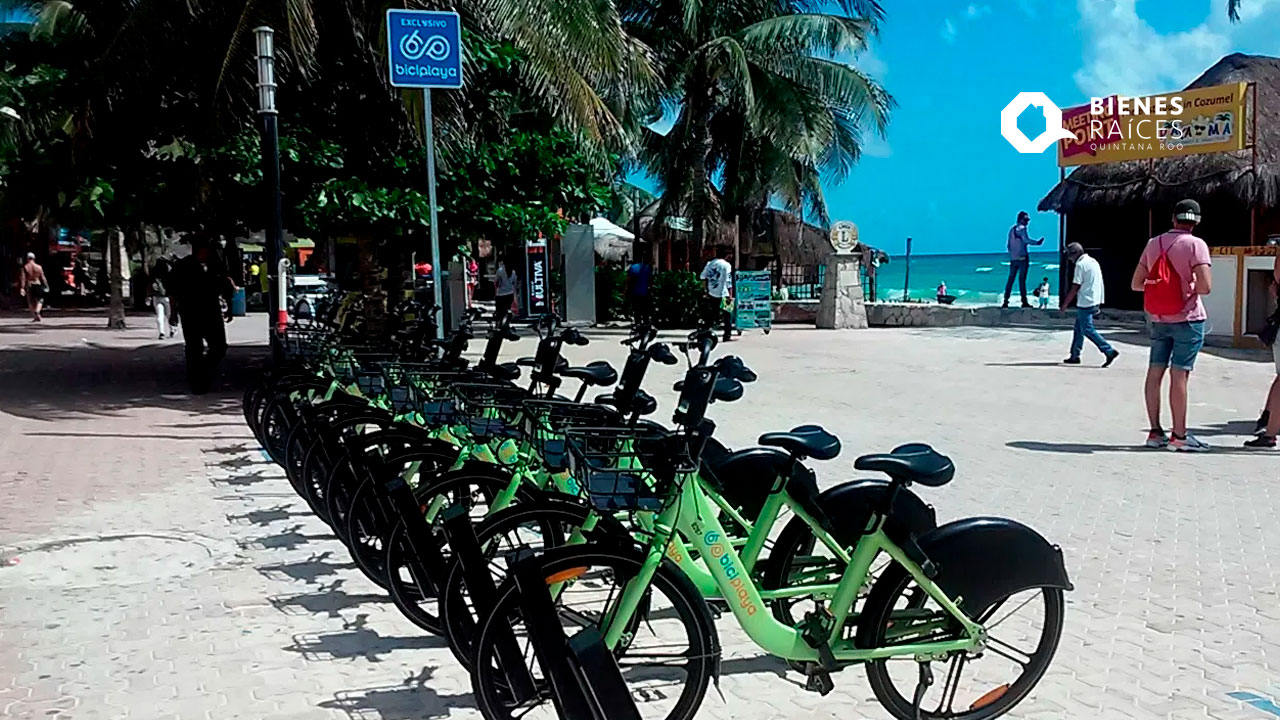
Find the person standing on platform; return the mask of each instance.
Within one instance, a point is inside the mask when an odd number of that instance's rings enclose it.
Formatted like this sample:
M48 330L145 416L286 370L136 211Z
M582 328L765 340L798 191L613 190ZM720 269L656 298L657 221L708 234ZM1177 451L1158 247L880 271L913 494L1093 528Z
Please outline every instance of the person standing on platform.
M1044 236L1037 240L1031 240L1028 233L1029 215L1024 211L1018 213L1017 220L1008 232L1007 247L1010 259L1009 270L1002 307L1008 308L1015 277L1018 279L1021 297L1021 307L1030 309L1032 305L1028 301L1026 283L1030 262L1028 245L1043 245Z

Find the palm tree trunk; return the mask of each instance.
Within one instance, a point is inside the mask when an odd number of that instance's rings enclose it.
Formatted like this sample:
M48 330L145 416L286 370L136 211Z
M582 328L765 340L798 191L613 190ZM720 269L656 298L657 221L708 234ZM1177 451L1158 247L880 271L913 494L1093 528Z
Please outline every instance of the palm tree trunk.
M108 325L108 329L126 329L126 317L124 301L124 278L123 265L125 261L124 254L124 234L117 228L110 228L107 234L108 238L107 259L110 287Z

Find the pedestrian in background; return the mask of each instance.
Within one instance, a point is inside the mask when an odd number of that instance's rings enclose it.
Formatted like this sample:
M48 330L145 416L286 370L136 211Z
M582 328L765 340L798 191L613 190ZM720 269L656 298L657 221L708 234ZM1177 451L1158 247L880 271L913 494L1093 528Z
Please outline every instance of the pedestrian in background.
M167 261L162 258L156 261L151 271L150 284L150 295L154 312L155 312L159 339L173 336L175 331L170 322L172 314L171 304L168 296L169 266Z
M516 284L517 278L515 272L509 268L508 261L499 258L495 275L495 311L493 322L495 327L500 326L507 316L511 314L515 300Z
M627 268L625 290L624 294L632 320L635 325L648 325L651 305L650 293L652 277L652 267L649 262L650 251L647 246L637 245L635 249L636 254L635 261Z
M1015 225L1010 228L1007 239L1007 249L1010 257L1009 270L1002 308L1008 308L1015 277L1018 279L1021 297L1021 307L1026 308L1032 307L1028 300L1026 282L1030 264L1028 245L1043 245L1044 237L1034 241L1030 239L1028 232L1030 218L1027 212L1023 211L1018 213Z
M699 277L706 282L706 307L704 311L704 317L708 327L714 329L716 325L723 324L724 342L732 341L732 287L733 269L728 260L731 250L726 247L720 247L717 251L716 257L709 261Z
M1275 364L1276 376L1271 384L1265 408L1258 421L1254 439L1244 442L1245 447L1256 449L1273 449L1277 447L1277 436L1280 432L1280 343L1277 339L1277 332L1280 332L1280 304L1270 318L1262 339L1266 343L1270 344ZM1280 303L1280 254L1274 261L1272 282L1271 287L1273 298Z
M1075 265L1072 286L1060 302L1060 308L1064 311L1076 300L1076 317L1069 357L1064 360L1064 364L1080 364L1084 338L1088 338L1106 358L1102 367L1108 367L1120 354L1103 338L1094 325L1094 320L1105 300L1105 287L1099 263L1085 252L1081 244L1072 242L1066 246L1066 254Z
M44 300L48 290L48 281L41 265L36 262L35 253L27 252L26 261L20 269L18 286L20 295L26 298L29 310L33 313L32 322L41 322Z
M1035 294L1039 301L1039 308L1043 310L1049 308L1049 299L1051 291L1050 282L1046 276L1037 288Z
M183 327L188 383L193 394L207 393L211 388L215 372L227 349L225 323L232 321L230 313L224 309L224 302L228 308L234 286L219 254L215 252L210 240L202 236L187 236L193 252L176 263L171 270L169 286L171 308Z
M1177 451L1204 452L1210 446L1187 433L1188 383L1197 356L1203 345L1207 315L1201 297L1212 291L1211 260L1207 243L1192 233L1201 218L1200 206L1195 200L1185 199L1175 205L1173 229L1149 240L1131 281L1132 290L1144 293L1144 307L1151 325L1150 364L1146 378L1144 392L1150 427L1146 445L1153 448L1165 447ZM1161 424L1161 391L1166 370L1170 377L1169 400L1172 417L1172 437L1166 436Z

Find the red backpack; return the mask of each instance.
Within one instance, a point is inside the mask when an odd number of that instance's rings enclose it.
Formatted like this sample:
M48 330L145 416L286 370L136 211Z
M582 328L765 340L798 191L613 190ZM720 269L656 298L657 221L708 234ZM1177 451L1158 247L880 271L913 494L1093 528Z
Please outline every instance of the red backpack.
M1185 309L1186 303L1181 276L1174 267L1167 254L1167 249L1161 242L1159 259L1149 269L1144 285L1144 308L1147 313L1155 315L1174 315L1182 313ZM1164 240L1162 235L1157 241Z

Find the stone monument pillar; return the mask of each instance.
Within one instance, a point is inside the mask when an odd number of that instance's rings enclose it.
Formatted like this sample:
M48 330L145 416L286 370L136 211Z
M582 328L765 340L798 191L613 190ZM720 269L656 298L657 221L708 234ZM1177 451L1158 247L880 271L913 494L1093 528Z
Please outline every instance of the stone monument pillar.
M835 250L826 260L826 270L816 318L816 326L820 329L860 329L869 327L860 275L860 255L858 251L858 230L852 222L842 221L834 224L831 229L831 241Z

